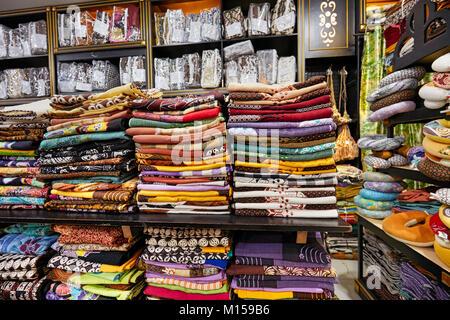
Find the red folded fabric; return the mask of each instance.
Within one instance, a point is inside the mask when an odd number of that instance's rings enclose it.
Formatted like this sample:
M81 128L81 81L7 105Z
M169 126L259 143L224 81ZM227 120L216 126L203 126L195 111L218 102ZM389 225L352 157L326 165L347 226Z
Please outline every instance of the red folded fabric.
M331 98L330 95L323 95L312 99L303 101L296 103L280 105L248 105L248 108L254 110L254 109L263 110L280 110L295 109L299 109L316 105L325 104L329 102ZM230 108L235 108L235 104L231 103L227 106ZM246 105L239 105L239 109L243 109L247 107L243 107Z
M405 27L406 23L404 18L400 24L391 25L386 28L383 33L384 37L386 41L386 48L388 48L399 40L402 34L405 30Z
M180 291L172 290L160 287L149 286L144 289L144 294L152 296L177 300L230 300L230 292L215 294L205 294L187 293Z
M125 118L129 119L133 116L131 110L125 110L123 111L110 112L106 113L97 115L83 117L71 118L51 119L50 122L52 126L55 125L72 121L88 119L106 117L105 122L108 122L115 119L120 118Z
M307 112L299 113L291 113L269 114L265 114L262 109L256 112L249 116L251 119L247 121L268 122L287 122L302 121L318 119L323 118L330 118L333 113L331 108L325 108L323 109L315 110ZM246 121L245 116L246 115L242 115L243 119L240 121L244 122ZM254 119L255 115L260 117L256 120Z
M217 181L218 180L207 178L183 178L185 179L175 178L156 177L148 176L144 176L140 179L144 182L152 182L170 184L181 184L200 183L198 184Z
M136 111L133 112L133 116L137 118L145 119L150 120L168 122L190 122L194 121L207 119L214 118L218 116L221 108L213 108L211 109L207 109L194 112L184 115L180 116L155 114L146 112Z
M282 114L297 113L308 112L308 110L304 108L299 109L279 110L255 110L235 109L231 108L230 110L229 108L229 115L251 115L272 114ZM322 107L326 109L327 106Z
M214 127L204 130L205 131L198 130L191 133L181 134L175 134L167 135L159 134L154 128L146 127L138 127L128 128L125 132L128 136L146 135L159 136L164 137L162 136L168 137L174 139L180 139L177 141L181 141L183 137L192 140L196 137L201 138L199 137L206 136L217 136L221 135L226 128L226 123L221 123ZM166 140L169 141L171 140Z

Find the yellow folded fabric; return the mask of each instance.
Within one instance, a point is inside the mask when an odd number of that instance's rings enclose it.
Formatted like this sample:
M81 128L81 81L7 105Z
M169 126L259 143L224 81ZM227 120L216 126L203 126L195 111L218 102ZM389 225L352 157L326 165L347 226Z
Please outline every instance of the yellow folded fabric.
M147 200L144 202L149 203L156 202L173 203L183 201L194 201L198 202L200 201L204 202L215 201L224 201L228 200L227 197L223 196L200 197L185 196L173 197L169 197L157 196L159 197L155 197L150 200Z
M128 103L119 103L114 105L102 108L101 109L87 110L81 107L70 110L58 110L52 109L48 111L48 112L50 116L65 117L76 116L78 117L94 115L98 115L106 113L120 110L124 110Z
M217 191L203 191L199 192L193 191L165 191L143 190L139 190L137 194L139 195L148 196L168 196L166 197L175 196L182 196L203 197L214 196L218 196L221 194ZM231 195L231 188L227 194Z
M248 162L238 161L240 160L235 161L235 166L242 166L258 168L267 168L272 167L277 165L281 168L290 168L294 169L301 168L311 168L319 166L336 165L332 157L326 158L308 161L287 161L268 159L265 160L261 163Z
M234 289L234 293L236 293L237 294L239 298L248 299L264 299L268 300L289 299L294 298L293 293L292 291L273 292L265 291L250 290L238 289Z
M450 159L450 145L434 141L427 136L425 136L422 142L422 144L426 151L432 155L436 157L442 158L445 159Z
M202 252L205 253L225 253L230 251L230 247L229 246L227 247L202 247Z
M128 270L134 267L140 255L143 250L141 250L143 249L139 250L134 254L132 258L131 258L123 264L119 266L114 265L102 264L99 271L102 272L122 272L126 270Z
M0 175L5 175L3 174L9 175L13 175L18 174L16 175L25 174L35 174L39 173L39 167L22 167L24 168L16 167L0 167Z
M314 85L303 88L297 90L285 91L279 92L273 95L270 100L275 100L279 101L293 99L313 91L325 88L327 87L327 83L326 82L322 82Z
M0 149L0 155L9 155L28 156L35 156L37 155L35 150L24 150L6 149Z
M158 171L169 171L173 172L186 171L211 170L210 169L218 168L227 166L226 165L226 163L222 162L221 163L217 163L204 165L190 166L181 167L173 166L159 166L155 165L151 167L155 168Z
M226 162L231 160L231 155L227 155L225 156L219 156L211 158L200 160L202 161L183 161L184 164L188 166L202 165L213 164L217 162L218 161L222 162L220 163Z

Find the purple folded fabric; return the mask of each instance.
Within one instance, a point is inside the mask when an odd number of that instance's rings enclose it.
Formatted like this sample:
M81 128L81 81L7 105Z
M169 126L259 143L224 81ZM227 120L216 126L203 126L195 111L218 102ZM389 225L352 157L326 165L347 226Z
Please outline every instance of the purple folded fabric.
M267 281L248 283L248 281L239 281L237 278L233 277L231 284L231 288L238 288L242 289L247 288L257 288L261 289L262 288L266 289L268 288L279 289L283 289L286 291L295 291L301 288L317 288L334 292L334 283L325 283L309 281Z
M39 166L39 162L37 161L14 161L16 160L10 161L0 160L0 167L35 167Z
M223 173L223 172L222 168L216 168L214 169L207 170L189 171L157 171L143 171L142 170L141 175L155 175L174 176L186 176L190 175L195 176L204 176L219 175ZM231 166L226 166L225 172L227 173L231 171L232 170Z
M336 129L336 125L331 118L324 118L320 119L306 121L296 122L231 122L227 123L228 128L235 127L258 128L301 128L314 127L322 125L329 125L334 126L334 129Z
M254 281L308 281L317 282L334 283L338 283L338 279L333 277L324 277L306 276L284 275L270 275L254 274L250 275L242 274L240 275L235 275L232 277L239 280Z
M175 275L167 274L156 273L148 271L147 270L145 274L146 278L158 277L156 278L168 278L180 280L184 280L189 282L198 283L207 283L225 280L227 279L226 274L223 270L218 274L201 277L184 277Z
M228 134L233 135L256 136L268 136L291 137L297 137L311 135L333 131L336 129L336 125L334 123L330 125L320 125L315 127L299 128L275 129L250 128L242 127L232 128L228 129Z
M332 263L322 264L307 262L297 262L279 259L266 259L255 257L235 256L235 263L238 264L247 265L270 266L286 266L290 267L311 268L330 268Z
M155 190L176 191L225 191L230 189L230 185L224 186L181 186L161 185L139 184L137 187L138 190Z
M218 266L209 264L183 264L167 262L149 261L145 261L146 264L151 265L180 269L184 269L203 268L217 268L221 269Z

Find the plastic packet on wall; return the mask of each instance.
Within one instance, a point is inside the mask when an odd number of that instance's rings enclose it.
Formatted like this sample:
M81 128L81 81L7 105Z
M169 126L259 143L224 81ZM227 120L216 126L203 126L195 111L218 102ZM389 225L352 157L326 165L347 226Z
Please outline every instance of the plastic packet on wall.
M31 55L31 51L30 30L30 24L32 23L27 23L25 24L19 24L18 27L20 34L21 44L24 57L25 56L29 56Z
M109 40L111 42L121 42L126 41L128 32L128 9L120 6L113 6L113 13L111 18L111 22Z
M168 30L167 38L169 44L174 43L184 43L185 39L185 17L181 9L173 10L168 9L166 13L165 17Z
M108 12L104 11L98 10L97 9L96 16L93 26L92 41L93 44L103 44L108 42L110 29L110 22L111 18Z
M22 82L25 78L24 73L22 69L6 69L5 72L7 80L7 93L9 98L18 98L22 97L22 92L21 90L22 86Z
M15 28L17 29L10 29L9 32L8 54L9 57L22 57L23 55L23 51L21 41L20 31L19 28Z
M9 32L10 28L0 24L0 58L4 58L8 57Z
M93 21L94 17L92 17L88 10L80 11L74 14L74 27L75 45L79 46L92 44L92 35Z
M202 88L216 88L221 85L222 75L222 62L220 52L217 48L213 50L204 50L202 53L202 69L201 84Z
M155 32L155 44L158 45L164 45L165 43L165 26L164 28L165 20L165 13L154 12Z
M259 76L258 81L264 83L273 84L277 82L278 64L278 57L276 49L268 49L266 50L260 50L256 52L258 60L258 66Z
M130 56L130 61L132 82L136 84L138 87L142 88L146 87L147 82L146 81L146 61L145 56L132 56L131 58Z
M155 81L154 87L163 90L170 90L170 85L169 87L170 79L170 59L168 58L155 58L154 61L154 83Z
M127 32L126 41L136 41L141 40L140 23L140 14L139 7L137 6L132 6L128 8L127 27Z
M120 77L120 81L121 85L127 84L132 82L131 70L130 61L131 60L130 57L121 57L120 60L119 65Z
M23 77L21 83L21 96L24 97L30 97L34 96L32 85L32 69L34 68L24 68L26 69L22 69L23 73Z
M76 86L77 72L77 64L74 62L70 63L58 63L57 68L57 85L59 93L67 92L67 93L76 91L75 86Z
M195 53L191 54L186 54L182 56L185 60L184 82L185 82L187 88L199 88L201 83L201 59L199 53Z
M230 39L244 37L246 32L245 31L245 19L241 7L235 7L234 9L228 10L223 11L224 36L226 39Z
M223 48L224 56L224 60L227 61L233 60L242 55L252 55L255 53L254 48L251 41L250 40L246 40L246 41L239 42L228 46Z
M119 68L118 67L107 60L105 66L105 90L107 90L121 85L120 80Z
M186 23L185 42L187 42L194 43L202 41L201 32L202 23L200 14L189 14L186 19Z
M271 30L272 34L290 34L294 32L295 27L297 18L296 15L296 8L294 0L277 0L276 4L272 10L271 26Z
M270 4L266 2L267 3L252 3L249 5L248 16L248 32L249 36L266 35L270 34L270 21L271 19Z
M277 83L288 83L295 82L296 72L297 67L296 64L296 60L295 56L290 56L286 57L280 57L278 63L278 70Z
M33 95L39 97L49 96L50 94L50 82L48 69L47 67L44 67L40 68L32 68L31 72L32 76L32 82L31 80Z
M106 61L100 60L93 60L92 63L92 90L105 90L106 88Z
M185 76L184 74L186 61L182 56L181 58L177 58L173 59L170 60L170 67L169 72L170 70L169 79L170 80L169 85L171 90L178 90L185 89L185 83L184 85Z
M47 41L47 25L45 20L38 20L40 21L30 22L30 32L31 50L32 55L42 55L47 54L48 50Z
M87 63L80 63L78 64L77 65L77 72L76 85L75 87L76 91L80 91L87 92L93 91L92 81L93 69L91 64Z
M59 47L68 47L76 45L75 41L75 37L74 32L75 34L74 23L74 16L70 14L64 13L62 13L57 15L58 23L58 39Z
M202 23L201 32L202 41L216 41L221 39L222 30L221 13L219 7L214 7L207 10L202 10L200 14Z
M230 83L239 83L239 70L237 62L234 60L233 60L225 63L225 85L228 87Z
M257 55L244 55L246 56L242 56L238 57L237 61L239 73L239 83L254 83L258 82L258 60L256 56Z
M4 71L0 71L0 99L6 99L8 98L8 94L7 90L8 88L7 79L6 75Z

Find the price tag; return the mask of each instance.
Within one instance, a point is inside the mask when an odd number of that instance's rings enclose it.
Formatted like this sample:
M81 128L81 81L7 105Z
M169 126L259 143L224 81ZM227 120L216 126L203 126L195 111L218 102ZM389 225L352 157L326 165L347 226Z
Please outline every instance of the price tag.
M242 30L242 26L240 22L234 22L236 23L232 23L232 24L225 27L226 29L226 33L228 37L232 37L239 34L239 35L243 33Z
M251 29L265 34L266 33L268 33L268 21L262 19L256 18L255 19L251 19Z
M292 27L295 26L295 14L292 10L291 12L276 19L275 18L274 24L275 28L279 31L283 31Z
M108 34L109 28L108 24L107 24L100 20L95 20L93 28L93 31L98 33L103 36L107 36Z
M145 69L134 69L133 72L133 81L144 82L146 80Z
M87 26L85 25L78 25L75 29L75 34L77 38L85 38L87 35Z
M155 76L155 88L157 88L165 90L169 90L169 82L167 78L159 76Z
M92 84L88 83L77 82L76 86L76 90L81 91L92 91Z

